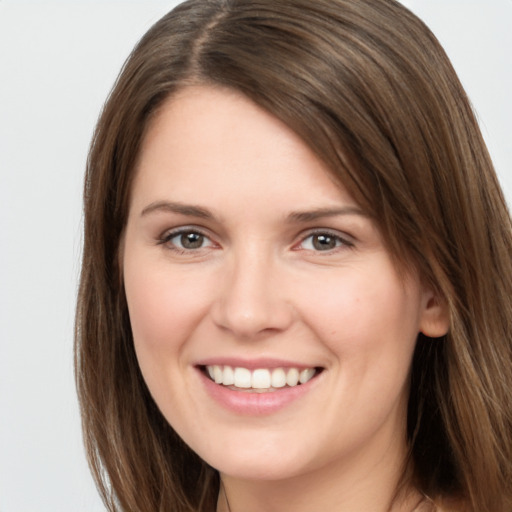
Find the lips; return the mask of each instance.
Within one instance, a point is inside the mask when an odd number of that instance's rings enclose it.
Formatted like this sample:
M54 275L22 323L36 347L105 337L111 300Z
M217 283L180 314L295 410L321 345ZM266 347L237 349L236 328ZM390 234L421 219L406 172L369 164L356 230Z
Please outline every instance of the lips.
M236 358L211 358L199 362L194 366L207 396L224 409L236 414L254 416L274 414L285 408L289 407L294 403L299 403L312 393L321 384L325 372L323 367L278 359L261 358L249 360Z

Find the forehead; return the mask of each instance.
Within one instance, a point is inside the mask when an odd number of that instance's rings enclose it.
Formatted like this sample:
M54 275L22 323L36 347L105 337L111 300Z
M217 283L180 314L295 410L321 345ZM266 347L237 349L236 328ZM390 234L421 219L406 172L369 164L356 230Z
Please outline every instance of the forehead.
M165 199L168 195L177 200L210 202L217 198L255 202L263 197L268 201L277 201L281 204L310 197L311 202L355 203L349 194L336 182L328 168L300 138L280 120L259 107L243 95L232 90L201 86L184 88L164 103L148 127L137 166L133 192L133 201Z

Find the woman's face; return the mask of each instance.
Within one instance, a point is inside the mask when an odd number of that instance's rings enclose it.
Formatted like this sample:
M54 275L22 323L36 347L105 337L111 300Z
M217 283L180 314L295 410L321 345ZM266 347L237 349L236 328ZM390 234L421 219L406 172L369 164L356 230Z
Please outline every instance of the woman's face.
M374 223L343 188L334 182L323 164L301 140L282 123L236 92L205 87L187 87L168 101L148 129L133 186L128 223L123 242L124 280L136 352L140 367L152 395L166 419L193 450L222 473L248 479L281 479L331 467L353 467L354 462L374 466L390 454L401 454L405 444L405 418L410 364L418 332L435 328L433 298L414 275L399 275Z

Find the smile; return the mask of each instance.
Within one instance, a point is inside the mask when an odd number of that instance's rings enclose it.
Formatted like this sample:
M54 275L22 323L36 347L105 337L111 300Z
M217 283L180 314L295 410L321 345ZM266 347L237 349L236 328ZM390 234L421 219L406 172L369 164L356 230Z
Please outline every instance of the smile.
M325 372L323 367L295 365L288 364L284 361L262 359L258 361L250 361L245 364L241 361L206 361L195 366L204 390L211 399L223 408L238 415L251 416L270 415L303 400L321 386Z
M295 368L271 368L273 369L260 368L252 370L244 367L234 367L227 365L209 365L205 367L206 374L217 384L229 387L234 390L241 390L249 391L253 390L257 392L274 391L287 387L294 387L306 383L312 379L321 369L312 367L303 369Z

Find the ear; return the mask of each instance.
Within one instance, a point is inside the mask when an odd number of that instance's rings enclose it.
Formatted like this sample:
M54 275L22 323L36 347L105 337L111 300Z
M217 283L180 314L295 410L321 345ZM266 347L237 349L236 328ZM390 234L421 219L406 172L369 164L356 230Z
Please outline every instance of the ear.
M445 298L439 294L431 290L425 290L423 298L423 308L420 320L420 332L426 336L432 338L437 338L445 335L448 333L450 326L450 317L448 304Z

